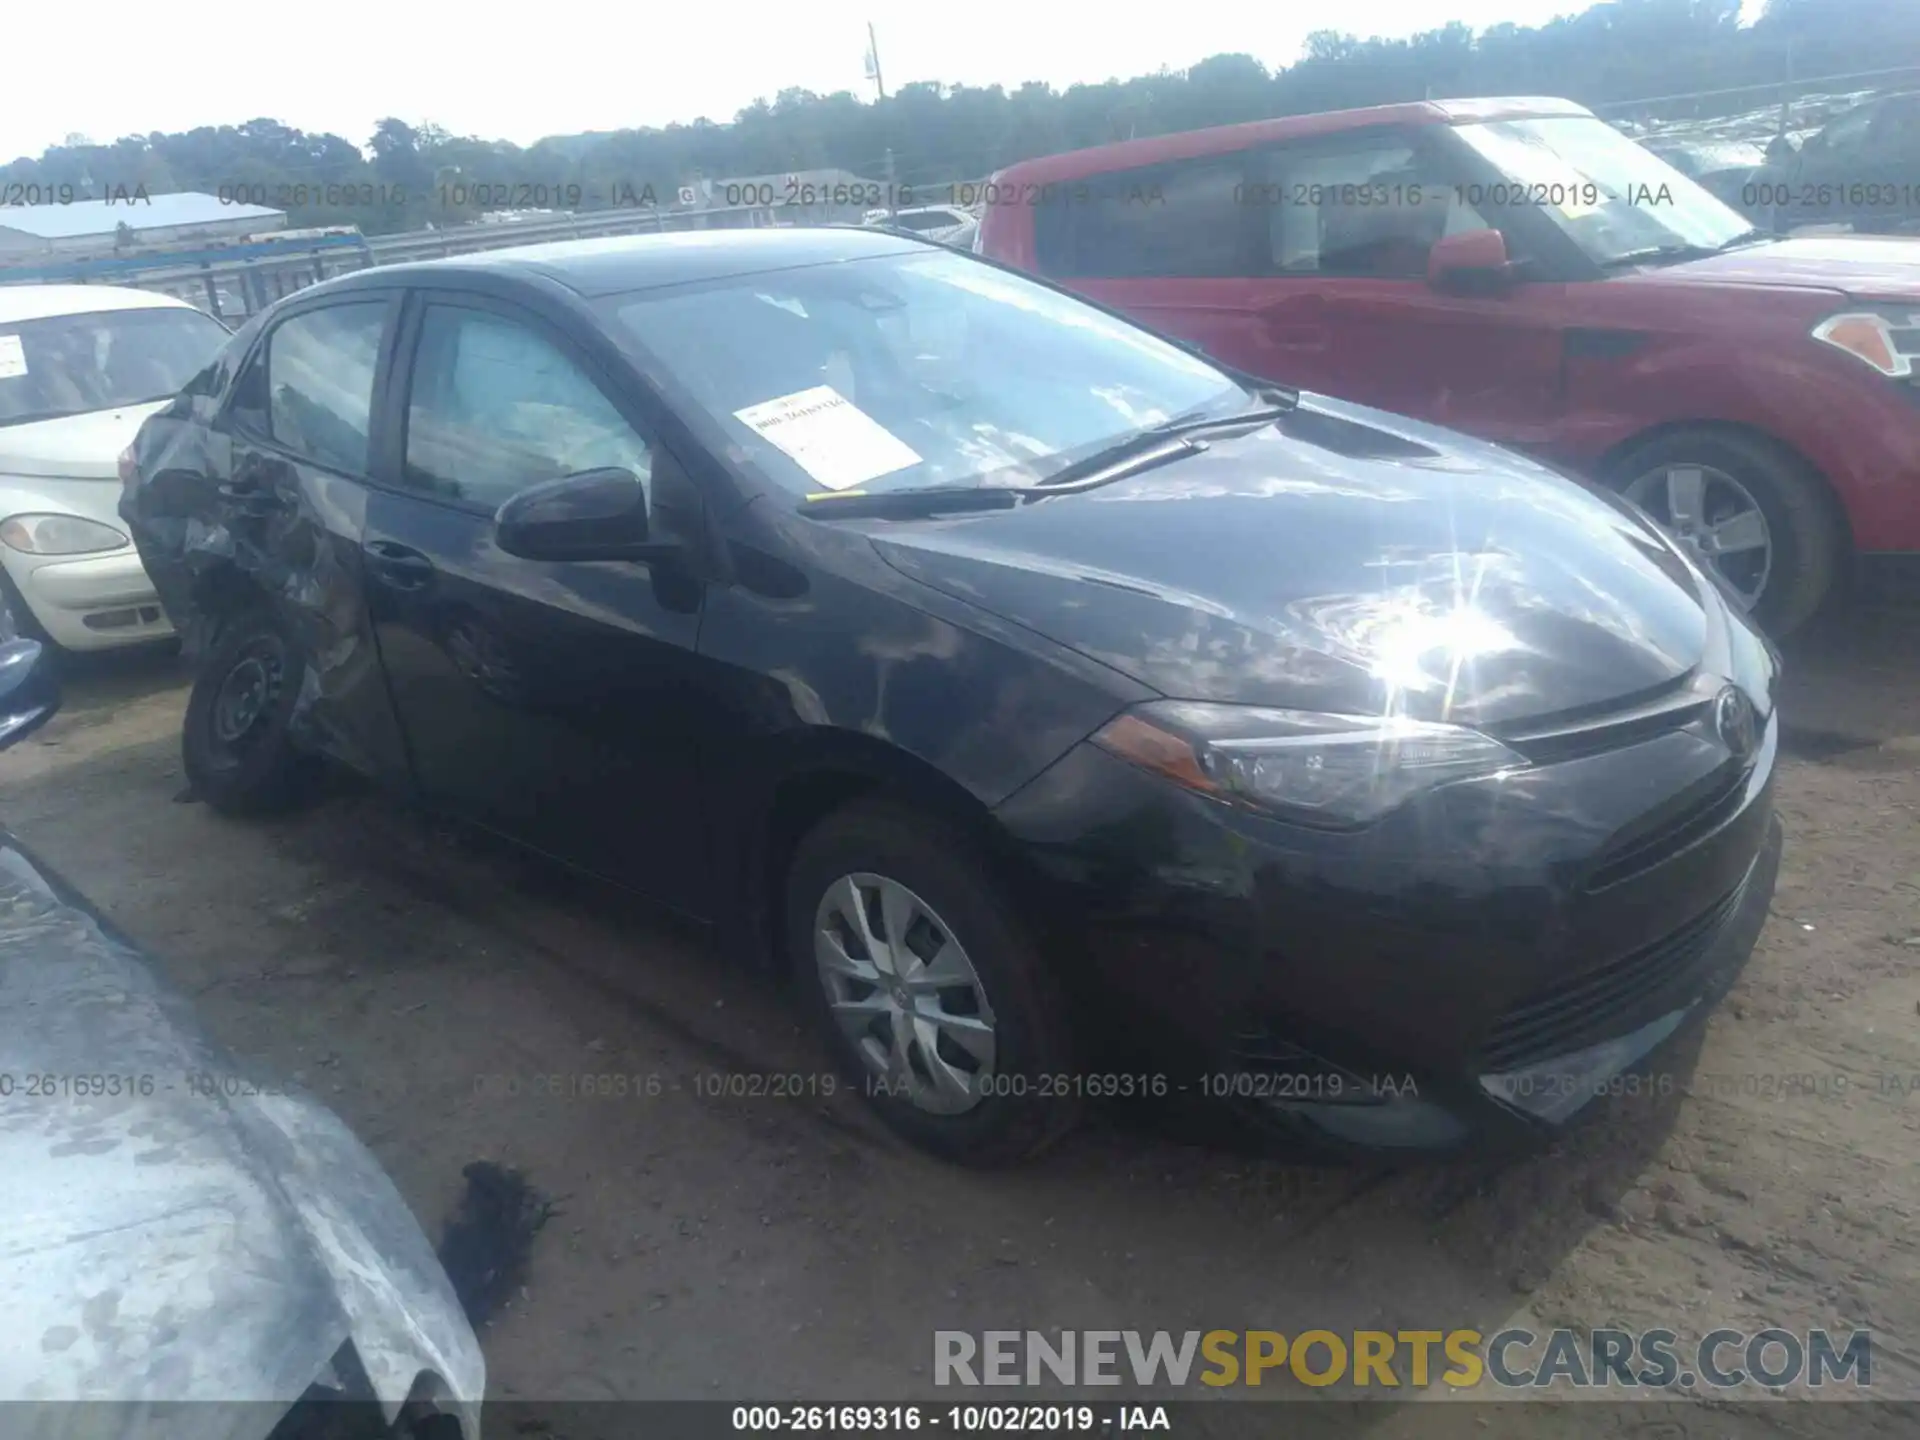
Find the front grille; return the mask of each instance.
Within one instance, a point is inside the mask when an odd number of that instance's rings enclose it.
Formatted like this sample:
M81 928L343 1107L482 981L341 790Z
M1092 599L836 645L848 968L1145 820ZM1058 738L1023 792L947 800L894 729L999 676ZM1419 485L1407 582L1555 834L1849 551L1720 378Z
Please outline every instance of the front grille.
M90 629L99 630L110 630L157 624L162 616L158 605L120 608L92 612L82 617L82 623Z
M1731 760L1648 815L1614 835L1598 856L1586 880L1587 893L1599 892L1651 870L1718 829L1738 812L1745 800L1748 769L1743 763Z
M1635 1018L1663 996L1672 999L1674 1009L1690 1000L1689 988L1705 974L1717 939L1744 897L1745 882L1706 912L1655 943L1557 983L1506 1011L1494 1024L1483 1047L1483 1072L1505 1073L1548 1058L1577 1051L1632 1030Z
M1514 725L1488 728L1491 735L1535 764L1554 764L1626 748L1692 724L1709 711L1713 697L1703 694L1696 678L1684 676L1639 694Z
M1890 326L1891 339L1896 353L1911 358L1920 359L1920 312L1906 316L1906 325L1896 325Z

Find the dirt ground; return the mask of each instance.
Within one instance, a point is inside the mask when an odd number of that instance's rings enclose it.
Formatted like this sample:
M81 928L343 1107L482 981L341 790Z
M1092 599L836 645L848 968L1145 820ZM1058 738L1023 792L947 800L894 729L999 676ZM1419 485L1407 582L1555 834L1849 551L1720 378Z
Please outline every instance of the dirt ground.
M357 1128L434 1230L473 1158L522 1165L565 1209L539 1238L526 1292L484 1335L492 1395L511 1398L929 1399L934 1329L1529 1328L1871 1328L1877 1393L1920 1394L1920 612L1895 608L1847 612L1792 648L1780 806L1789 840L1774 910L1753 962L1699 1041L1668 1062L1689 1094L1627 1101L1550 1152L1512 1166L1317 1167L1185 1143L1122 1111L1099 1115L1055 1155L1018 1173L956 1173L879 1133L854 1100L725 1096L725 1076L820 1073L824 1059L773 987L618 900L445 835L378 796L348 792L299 817L266 825L230 822L178 797L182 675L169 657L124 656L82 666L60 720L0 762L0 814L193 994L208 1028L245 1062L307 1085ZM1735 1410L1697 1401L1679 1404L1515 1406L1288 1405L1288 1434L1657 1436L1914 1434L1914 1412L1784 1401ZM533 1095L536 1076L627 1076L625 1099Z

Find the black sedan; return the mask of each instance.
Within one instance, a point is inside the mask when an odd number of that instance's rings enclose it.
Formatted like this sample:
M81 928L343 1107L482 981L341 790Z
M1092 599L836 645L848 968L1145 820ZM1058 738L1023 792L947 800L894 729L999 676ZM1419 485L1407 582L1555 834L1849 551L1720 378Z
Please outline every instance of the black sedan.
M1909 234L1920 228L1920 90L1877 95L1840 113L1796 147L1790 139L1777 141L1765 169L1754 176L1750 189L1761 204L1770 208L1777 228L1845 223L1858 233Z
M1513 453L1372 410L1262 387L1055 289L954 251L870 230L789 230L584 241L368 271L311 288L251 323L128 450L122 513L198 668L183 735L191 784L221 810L262 813L298 801L320 756L710 924L722 947L789 966L845 1070L900 1133L956 1159L1013 1160L1059 1136L1092 1096L1221 1095L1290 1128L1361 1145L1449 1149L1473 1139L1528 1140L1570 1119L1714 1001L1750 952L1774 886L1775 656L1697 568L1637 512Z

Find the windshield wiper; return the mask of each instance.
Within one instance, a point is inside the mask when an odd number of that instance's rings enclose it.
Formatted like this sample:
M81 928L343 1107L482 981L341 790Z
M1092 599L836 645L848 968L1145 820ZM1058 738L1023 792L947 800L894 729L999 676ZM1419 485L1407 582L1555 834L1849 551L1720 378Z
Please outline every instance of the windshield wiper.
M1179 435L1159 438L1153 446L1135 449L1117 459L1108 459L1091 471L1062 480L1059 473L1044 482L1020 486L935 486L904 490L876 492L853 491L814 493L802 498L800 513L817 518L871 517L894 518L927 518L938 514L967 513L1016 508L1024 503L1088 491L1205 448Z
M802 499L800 513L816 518L924 518L941 514L971 513L1014 508L1028 501L1084 492L1205 449L1190 437L1202 431L1259 427L1294 412L1294 399L1285 392L1262 390L1263 395L1284 401L1226 415L1180 417L1146 428L1029 486L942 486L883 492L846 491L809 494Z
M1191 443L1191 437L1206 431L1260 427L1290 415L1296 403L1290 398L1283 403L1272 403L1226 415L1177 417L1143 429L1109 447L1067 465L1034 485L1033 489L1051 491L1074 486L1093 478L1121 478L1120 473L1109 477L1106 472L1119 469L1126 474L1147 463L1159 463L1202 448ZM1263 392L1276 399L1280 392Z
M1690 244L1653 246L1627 252L1611 257L1600 263L1607 269L1658 260L1704 258L1718 253L1718 248Z
M1718 249L1722 251L1775 239L1774 233L1757 226L1750 226L1723 243Z
M1709 246L1688 243L1684 244L1651 246L1612 257L1601 263L1608 268L1653 260L1704 258L1720 254L1735 247L1759 242L1771 238L1768 233L1756 227L1750 227L1719 245Z
M872 517L895 518L926 518L937 514L966 513L1015 508L1024 503L1085 492L1203 450L1205 445L1178 434L1154 436L1150 445L1130 440L1079 465L1069 466L1042 482L1020 486L938 486L872 493L859 491L814 493L802 498L800 513L817 518Z

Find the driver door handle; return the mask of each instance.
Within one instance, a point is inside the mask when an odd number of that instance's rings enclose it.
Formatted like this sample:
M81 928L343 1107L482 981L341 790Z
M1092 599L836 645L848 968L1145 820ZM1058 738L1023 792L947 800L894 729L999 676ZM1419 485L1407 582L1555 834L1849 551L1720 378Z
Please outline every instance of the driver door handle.
M435 570L431 561L419 551L390 541L376 540L367 543L365 547L367 569L372 577L394 590L415 591L426 588L434 580Z

